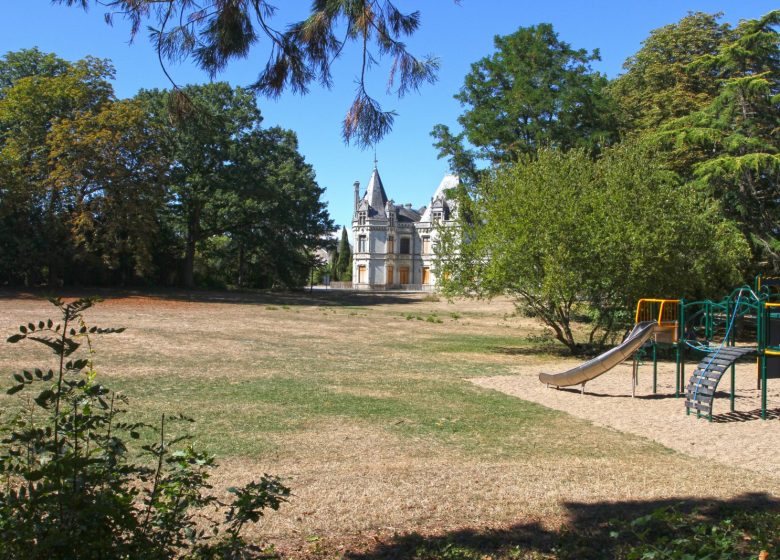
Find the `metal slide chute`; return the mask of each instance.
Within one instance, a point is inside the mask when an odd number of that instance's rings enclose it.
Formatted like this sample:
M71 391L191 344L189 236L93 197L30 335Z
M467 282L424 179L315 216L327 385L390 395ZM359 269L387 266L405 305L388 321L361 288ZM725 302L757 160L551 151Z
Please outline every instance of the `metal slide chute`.
M540 373L539 380L543 383L557 387L565 387L582 384L599 376L608 371L631 356L656 332L657 321L644 321L636 324L624 341L619 345L596 357L580 365L565 372L557 374Z

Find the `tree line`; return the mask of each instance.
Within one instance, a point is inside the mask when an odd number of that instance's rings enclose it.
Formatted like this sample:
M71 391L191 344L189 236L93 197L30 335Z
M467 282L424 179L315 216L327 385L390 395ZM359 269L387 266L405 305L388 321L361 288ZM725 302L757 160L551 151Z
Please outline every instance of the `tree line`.
M716 294L759 273L778 274L780 265L780 10L754 20L744 20L733 26L721 22L719 14L691 13L676 23L652 31L639 51L625 62L623 73L611 81L591 67L600 55L565 43L548 23L532 26L495 40L495 53L474 63L456 97L463 106L457 134L444 123L433 128L434 143L460 177L460 233L443 232L438 271L449 293L492 295L510 293L521 310L542 319L562 342L576 351L584 339L571 331L575 318L591 324L587 342L603 345L632 322L631 310L639 297L704 297Z
M66 284L99 285L155 285L272 287L301 285L307 281L314 254L334 228L321 197L324 190L316 183L314 171L299 152L295 133L279 127L264 128L253 92L220 82L168 90L142 90L132 99L117 99L111 84L115 72L109 61L90 57L73 62L33 49L7 53L0 61L0 284L60 286Z

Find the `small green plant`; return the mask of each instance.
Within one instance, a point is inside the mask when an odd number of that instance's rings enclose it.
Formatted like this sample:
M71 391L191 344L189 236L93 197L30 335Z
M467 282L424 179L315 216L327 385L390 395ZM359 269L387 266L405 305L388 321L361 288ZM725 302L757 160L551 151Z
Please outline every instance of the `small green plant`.
M226 503L209 493L209 473L215 466L214 458L195 449L188 434L176 433L175 426L192 422L184 416L162 415L157 426L123 420L128 400L97 382L91 342L92 336L119 333L125 329L88 327L82 316L97 300L87 298L68 303L52 298L62 317L56 322L49 319L20 326L18 333L8 337L8 343L33 342L52 350L56 364L51 369L31 368L13 374L14 384L6 393L20 397L20 404L0 426L0 557L20 559L176 558L209 559L247 558L261 550L244 542L241 532L246 524L258 521L266 509L278 509L291 492L277 477L267 475L239 489L230 489L233 498ZM203 513L212 506L224 512L221 523ZM136 452L129 448L129 440L149 441ZM76 356L86 343L86 356Z
M264 309L271 311L274 310L278 310L279 308L277 306L269 305Z
M433 323L443 323L443 320L441 319L434 313L435 314L428 315L425 320L428 322Z
M615 530L609 535L618 541L619 556L628 560L642 560L652 558L667 558L671 560L686 560L690 558L706 558L716 560L725 560L733 558L757 558L762 550L769 551L769 558L774 557L780 543L780 513L776 511L722 511L713 519L697 511L689 513L681 512L671 506L627 522L614 522Z
M441 300L440 299L439 295L435 294L426 294L422 299L422 301L427 302L438 302Z
M451 314L450 312L450 316L453 320L457 320L461 318L462 316L462 315L456 312L452 312Z

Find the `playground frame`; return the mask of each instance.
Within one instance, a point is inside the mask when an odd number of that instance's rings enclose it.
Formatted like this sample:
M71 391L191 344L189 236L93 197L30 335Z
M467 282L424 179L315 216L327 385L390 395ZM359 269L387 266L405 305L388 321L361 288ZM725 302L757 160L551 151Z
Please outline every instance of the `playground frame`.
M708 376L711 363L730 370L730 411L735 411L735 362L743 355L754 352L757 356L757 388L761 390L761 419L767 419L767 379L780 377L780 277L764 277L758 276L753 287L746 285L736 288L721 301L644 298L637 302L635 322L656 321L656 335L649 341L652 349L653 371L653 393L657 393L657 349L658 345L675 347L676 361L675 397L682 397L685 384L686 356L693 351L706 354L689 382L694 385L693 400L703 382L707 390L708 406L703 407L686 405L686 413L694 409L699 417L702 409L708 411L707 417L712 421L712 400L723 371ZM754 330L755 346L743 345L737 347L737 330L742 330L741 340L745 341L745 333Z

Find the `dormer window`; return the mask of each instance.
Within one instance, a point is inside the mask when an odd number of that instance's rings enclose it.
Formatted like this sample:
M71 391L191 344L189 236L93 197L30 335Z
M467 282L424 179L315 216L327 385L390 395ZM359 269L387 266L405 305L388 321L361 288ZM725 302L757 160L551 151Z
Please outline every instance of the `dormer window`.
M358 224L362 226L366 224L366 212L362 211L358 213Z
M437 223L441 222L442 218L442 212L440 211L435 211L437 212L433 212L433 217L432 219L433 223Z

